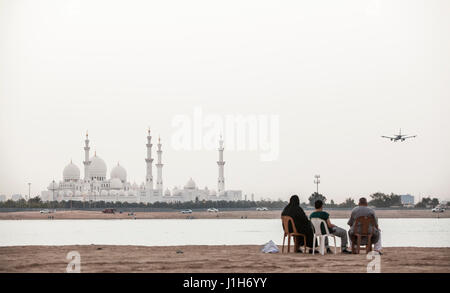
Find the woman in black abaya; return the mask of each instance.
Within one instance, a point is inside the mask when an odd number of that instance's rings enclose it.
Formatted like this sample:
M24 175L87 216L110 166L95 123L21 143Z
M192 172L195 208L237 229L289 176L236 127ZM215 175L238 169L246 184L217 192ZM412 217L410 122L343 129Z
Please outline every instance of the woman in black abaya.
M294 222L297 232L306 235L306 244L310 249L310 253L312 253L313 241L313 231L311 223L303 210L300 205L299 197L296 195L291 196L289 204L286 206L282 212L281 216L289 216L293 218ZM295 252L300 252L302 251L298 248L304 245L303 237L295 237ZM292 232L291 228L293 227L289 226L290 232Z

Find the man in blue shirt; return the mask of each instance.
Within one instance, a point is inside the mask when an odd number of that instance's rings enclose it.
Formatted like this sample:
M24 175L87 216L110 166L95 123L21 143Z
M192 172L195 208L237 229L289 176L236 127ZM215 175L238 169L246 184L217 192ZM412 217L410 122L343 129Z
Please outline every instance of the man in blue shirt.
M323 210L323 203L320 199L315 202L315 212L311 213L310 218L319 218L325 221L328 227L329 232L334 235L341 238L341 253L351 254L351 251L347 249L348 238L346 230L339 227L335 225L330 222L329 214ZM331 249L329 248L328 237L325 237L325 244L327 253L332 253ZM321 226L321 230L322 234L327 234L322 222Z

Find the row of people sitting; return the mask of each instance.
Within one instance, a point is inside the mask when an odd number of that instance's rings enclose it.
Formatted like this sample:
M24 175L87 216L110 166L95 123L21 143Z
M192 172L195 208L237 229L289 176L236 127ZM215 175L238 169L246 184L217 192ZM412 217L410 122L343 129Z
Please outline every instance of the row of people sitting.
M375 227L370 227L372 235L372 243L374 243L374 250L380 254L382 254L381 235L381 231L378 225L378 221L374 210L368 207L367 199L363 197L359 199L358 206L353 209L347 223L350 227L348 234L346 230L331 223L330 214L323 210L323 203L320 199L315 202L315 209L308 218L303 210L300 206L299 197L296 195L291 196L289 204L284 209L281 216L289 216L293 219L297 232L305 235L306 241L306 246L310 248L308 253L312 253L312 250L314 238L314 231L310 219L313 218L319 218L325 221L326 224L330 233L341 239L341 253L350 254L353 252L348 249L349 237L352 239L356 229L360 229L360 227L355 227L356 219L360 217L373 217L375 220ZM294 240L294 250L299 253L302 253L301 246L304 246L304 241L303 237L296 236ZM332 252L329 246L327 237L325 237L325 245L327 253L331 253ZM321 226L321 230L322 234L326 234L325 227Z

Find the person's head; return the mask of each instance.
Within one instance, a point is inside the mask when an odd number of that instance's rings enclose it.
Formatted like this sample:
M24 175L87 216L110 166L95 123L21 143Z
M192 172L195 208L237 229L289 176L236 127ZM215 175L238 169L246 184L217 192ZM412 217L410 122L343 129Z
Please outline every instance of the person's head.
M321 210L323 206L323 201L321 200L316 200L315 203L315 207L317 210Z
M290 199L289 205L294 206L299 206L300 203L299 198L297 195L292 195Z
M367 200L365 197L361 197L359 200L359 201L358 205L361 206L366 206L368 205Z

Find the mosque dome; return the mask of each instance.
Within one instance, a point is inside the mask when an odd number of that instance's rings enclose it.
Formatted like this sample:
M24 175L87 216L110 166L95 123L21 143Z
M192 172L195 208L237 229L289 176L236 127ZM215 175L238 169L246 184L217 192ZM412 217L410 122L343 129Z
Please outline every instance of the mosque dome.
M122 189L123 185L120 179L118 178L114 178L110 180L110 188L113 189Z
M164 196L171 196L171 193L169 189L167 188L164 193Z
M95 154L94 156L90 158L91 164L90 162L89 169L89 176L92 177L99 177L106 178L107 168L106 164L103 159L102 159L98 156Z
M118 163L111 171L110 175L111 177L111 179L116 178L120 179L124 184L126 182L127 174L126 170Z
M172 194L174 196L179 196L181 195L181 191L176 185L173 189Z
M66 180L78 180L80 177L80 171L78 167L74 164L73 165L72 161L64 168L63 173L63 179Z
M186 189L194 189L196 188L196 184L191 177L189 181L188 181L184 187Z
M58 189L58 184L54 181L52 181L47 188L49 190L54 190Z
M217 194L215 190L213 188L211 191L210 189L209 195L214 196L218 195Z

